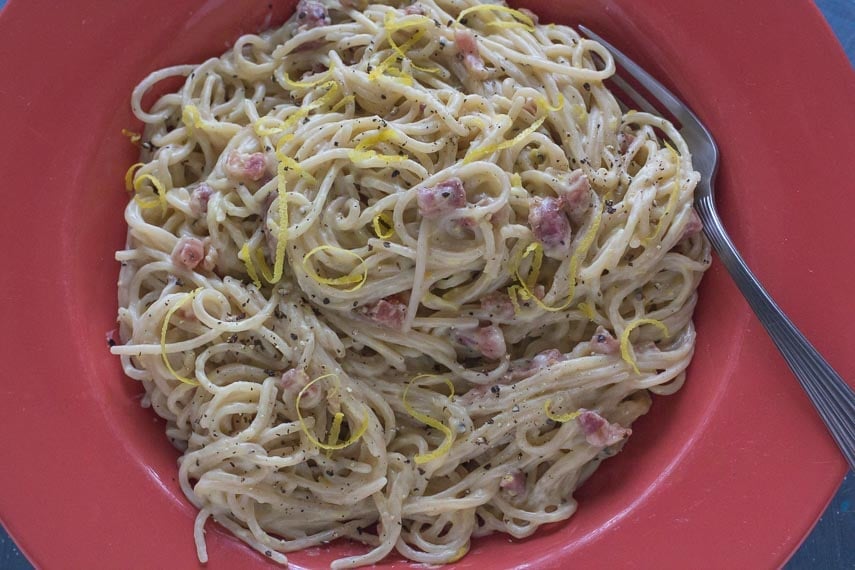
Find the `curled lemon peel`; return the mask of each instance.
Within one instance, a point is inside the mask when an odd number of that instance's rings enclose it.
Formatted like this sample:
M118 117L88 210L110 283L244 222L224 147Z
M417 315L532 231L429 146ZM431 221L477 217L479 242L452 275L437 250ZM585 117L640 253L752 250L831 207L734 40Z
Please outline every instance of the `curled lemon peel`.
M188 127L194 129L202 128L204 124L197 107L193 105L185 105L182 111L182 122Z
M416 464L420 465L438 458L448 453L454 441L454 433L447 425L433 418L414 409L406 399L410 389L416 381L422 378L435 377L435 375L423 374L415 377L408 383L404 390L402 397L402 402L407 413L420 422L443 433L445 437L443 443L436 449L432 452L424 454L418 454L413 457ZM454 393L453 385L449 379L443 377L443 379L450 389L450 393L449 398L453 397Z
M405 53L415 45L424 35L424 30L419 30L407 41L399 46L397 50L375 67L369 73L369 80L376 81L385 76L389 76L405 86L411 86L415 83L413 77L402 70L392 66L402 57L398 52L399 50Z
M288 72L283 72L284 81L287 86L294 88L309 88L317 86L329 80L335 68L334 62L321 76L319 79L312 81L304 82L291 80L287 73Z
M547 116L543 115L528 127L511 139L505 140L500 143L493 144L475 148L469 150L463 160L464 165L470 163L498 151L509 148L521 142L537 130L544 122Z
M569 413L561 415L555 414L551 409L552 400L550 399L545 402L544 406L544 410L547 417L549 419L559 423L564 423L573 420L583 413L579 410Z
M284 122L276 118L264 116L253 122L253 129L257 136L262 137L275 135L284 132ZM277 126L267 126L268 121L277 123Z
M155 190L156 197L148 199L135 195L135 201L143 208L152 208L160 205L163 214L165 214L167 207L166 191L163 183L151 174L143 174L134 178L133 185L133 189L138 193L141 189L142 185L145 181L149 181Z
M348 292L355 291L361 288L367 280L368 272L367 264L363 258L357 254L349 250L330 245L321 245L314 248L304 255L302 264L304 269L309 277L319 283L332 286L349 285L353 284L353 287L343 290ZM362 269L361 275L355 275L352 273L334 278L330 278L320 277L308 261L318 252L331 250L349 255L359 260L359 265Z
M391 216L386 212L381 212L373 217L372 223L375 235L381 239L387 239L391 237L395 234L394 223Z
M397 131L391 128L383 128L373 134L363 137L353 150L349 150L349 157L351 161L355 163L376 158L381 160L389 164L407 160L407 157L398 155L388 155L379 153L369 147L386 142L397 142L400 140Z
M124 178L125 183L125 187L128 192L132 192L134 189L134 182L135 174L136 170L137 170L146 164L139 162L130 166L126 172Z
M665 221L665 217L669 215L673 211L680 193L680 184L679 180L680 174L680 159L676 150L666 141L665 146L670 152L675 163L676 170L673 181L673 189L670 194L667 206L665 211L658 221L654 231L650 236L644 238L645 245L648 244L659 236Z
M122 128L121 131L122 135L126 136L130 141L133 145L138 145L141 139L141 134L127 129Z
M238 257L245 265L250 278L257 288L261 288L262 284L254 264L252 252L249 246L249 242L246 242L239 251Z
M667 326L661 321L649 318L641 318L633 321L625 328L620 337L620 349L622 359L630 365L636 374L641 374L634 357L629 337L631 332L636 328L643 325L652 325L661 330L667 339L670 335Z
M523 279L519 270L522 261L534 252L542 252L542 246L536 242L526 247L522 254L511 260L510 269L512 274L519 284L509 287L508 292L516 314L520 311L517 297L527 300L533 300L541 309L551 312L558 312L566 309L572 305L576 287L576 276L578 272L580 263L584 260L597 234L602 218L603 209L605 202L604 198L585 235L581 239L570 259L568 266L568 287L567 300L560 306L549 306L533 294L532 290L537 276L532 280L531 275L534 271L529 271L529 279ZM533 261L532 268L536 265Z
M391 9L386 14L384 18L384 25L387 41L392 49L402 58L409 59L412 68L428 73L438 73L440 68L429 68L420 66L414 63L408 54L406 50L395 42L393 35L395 31L427 24L433 24L432 20L425 16L421 16L414 18L402 23L396 21L394 13ZM424 35L424 30L419 30L412 37L418 36L420 40Z
M515 172L511 175L510 182L512 187L522 187L522 180L520 174Z
M464 9L457 17L456 21L459 25L465 17L473 13L480 12L494 12L508 14L516 21L512 22L499 20L486 23L489 26L506 28L515 27L521 27L531 32L535 32L535 26L533 20L525 14L517 10L505 6L490 4L483 4Z
M317 382L330 378L335 378L338 383L338 376L335 374L327 374L318 377L308 383L298 392L295 403L300 428L312 444L328 452L344 449L357 441L364 435L368 428L369 422L369 418L367 412L364 416L363 422L359 429L352 433L351 437L347 440L341 443L337 443L344 415L341 411L335 414L328 439L328 443L323 443L310 432L301 411L300 406L301 400L306 391Z
M202 288L198 288L187 294L175 303L167 312L161 329L160 346L162 359L165 365L174 378L186 384L193 386L199 386L198 380L184 377L178 374L173 367L170 362L166 352L166 338L169 322L171 318L177 310L187 302L195 298Z

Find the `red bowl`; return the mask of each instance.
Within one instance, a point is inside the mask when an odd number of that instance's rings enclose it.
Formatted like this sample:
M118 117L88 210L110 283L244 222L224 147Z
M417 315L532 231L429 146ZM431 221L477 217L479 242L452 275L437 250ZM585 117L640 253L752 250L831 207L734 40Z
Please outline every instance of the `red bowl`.
M5 199L0 215L0 243L6 244L0 290L4 328L0 350L4 370L0 403L5 452L0 477L0 511L3 522L35 565L47 567L126 568L187 567L197 563L192 538L193 510L176 485L176 453L165 439L162 422L139 406L140 386L124 377L117 359L108 353L104 332L114 328L117 268L112 253L124 244L122 175L137 153L120 132L137 126L128 105L131 89L151 70L221 54L238 35L283 22L294 2L157 0L92 4L83 0L12 0L0 16L0 67L6 77L0 90L0 169ZM539 12L542 22L583 23L614 42L685 98L715 133L724 157L717 191L723 217L747 260L771 292L844 377L855 377L851 327L855 314L849 221L855 200L848 169L854 155L855 73L812 2L672 0L527 1L519 3ZM699 346L685 388L672 398L657 398L650 414L639 421L624 452L607 462L579 492L579 513L521 542L500 535L477 541L456 568L565 567L767 567L781 565L809 531L843 476L845 465L812 407L720 265L715 263L703 282L696 318ZM216 527L208 533L210 569L262 567L269 561ZM319 568L358 546L338 544L289 556L296 567Z

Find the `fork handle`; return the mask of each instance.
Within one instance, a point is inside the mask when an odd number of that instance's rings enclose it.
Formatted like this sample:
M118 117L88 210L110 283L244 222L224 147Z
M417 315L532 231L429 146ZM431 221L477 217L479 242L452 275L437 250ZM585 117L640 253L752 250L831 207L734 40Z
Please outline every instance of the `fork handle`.
M728 236L715 210L711 195L697 199L696 207L705 227L705 232L721 260L813 403L846 459L851 469L855 470L855 393L831 367L777 305L748 267Z

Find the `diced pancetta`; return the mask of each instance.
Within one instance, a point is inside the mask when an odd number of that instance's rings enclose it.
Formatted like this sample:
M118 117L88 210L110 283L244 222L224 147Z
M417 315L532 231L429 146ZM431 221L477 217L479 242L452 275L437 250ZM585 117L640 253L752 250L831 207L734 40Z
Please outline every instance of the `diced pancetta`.
M228 178L235 181L257 181L262 179L267 173L267 161L265 156L262 152L249 153L245 153L235 150L230 151L225 164L225 173Z
M493 360L501 359L507 352L505 340L502 332L500 328L494 325L481 327L473 332L459 332L459 340L463 345L476 350L486 358Z
M205 256L205 247L203 241L194 237L185 236L180 238L174 247L171 256L173 263L178 266L191 270L195 269L198 264L204 260Z
M482 311L491 319L497 318L500 319L510 319L514 317L514 308L510 298L506 293L499 291L494 291L481 298L480 303Z
M552 197L539 198L535 197L531 202L528 220L533 232L535 239L543 245L544 251L547 255L561 257L569 252L571 237L571 229L569 221L566 215L562 210L560 200Z
M526 493L526 476L524 472L520 470L514 470L504 475L503 475L500 481L499 488L507 495L511 497L518 498L524 496Z
M439 218L466 204L466 195L462 179L454 177L439 183L435 186L419 188L417 192L417 200L419 211L422 217L432 219Z
M404 10L405 15L420 15L424 16L427 12L424 6L418 2L414 2L414 3L408 6Z
M530 360L512 364L505 378L512 382L531 377L540 371L559 362L566 361L567 357L557 349L548 349L539 353Z
M488 73L485 64L480 54L477 42L474 35L468 30L463 29L455 31L455 45L458 51L458 56L462 61L467 71L476 79L487 79Z
M567 213L574 222L579 222L583 218L585 213L591 207L591 187L587 177L581 169L570 172L566 177L561 179L561 183L558 188L560 201L562 209Z
M584 410L577 418L588 443L597 447L605 447L620 442L631 434L631 429L622 426L616 423L611 423L597 413L589 410Z
M289 370L282 374L279 382L279 386L282 391L282 399L284 403L295 402L298 395L310 381L309 377L304 370L295 368ZM300 408L309 408L317 406L320 402L321 396L321 391L319 386L316 384L311 386L301 395Z
M363 307L362 313L374 322L383 326L394 329L400 329L403 325L407 311L407 302L399 295L393 295Z
M619 342L614 338L610 332L600 325L596 330L590 341L590 345L592 352L599 354L614 354L619 350L620 346Z
M297 22L299 22L298 31L304 31L322 26L331 25L331 20L327 8L323 3L315 0L300 0L296 9Z
M196 217L200 217L206 213L208 208L208 203L214 191L206 183L201 183L192 191L189 201L189 208L192 214Z

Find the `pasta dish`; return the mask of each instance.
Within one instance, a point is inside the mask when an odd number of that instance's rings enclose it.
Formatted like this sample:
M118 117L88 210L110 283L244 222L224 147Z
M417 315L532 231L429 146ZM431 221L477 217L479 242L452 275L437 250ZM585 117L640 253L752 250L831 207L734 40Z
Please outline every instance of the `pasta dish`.
M194 530L199 560L206 561L205 524L211 518L276 563L287 564L287 553L345 538L366 545L360 554L335 561L334 569L374 564L393 552L416 563L450 563L466 555L473 538L496 532L526 538L544 524L568 519L578 507L572 493L604 460L620 450L654 394L667 395L681 388L695 344L692 318L698 284L711 259L692 201L697 179L685 141L665 118L621 108L605 83L615 66L609 51L566 26L541 24L532 12L472 0L300 1L293 16L279 28L243 36L221 57L155 71L135 88L131 104L145 131L127 134L141 148L141 161L128 169L127 244L119 253L119 344L113 347L128 376L145 386L144 403L167 421L167 437L180 451L179 474L182 490L199 511ZM175 91L164 90L161 81L178 78L184 83Z

